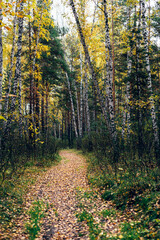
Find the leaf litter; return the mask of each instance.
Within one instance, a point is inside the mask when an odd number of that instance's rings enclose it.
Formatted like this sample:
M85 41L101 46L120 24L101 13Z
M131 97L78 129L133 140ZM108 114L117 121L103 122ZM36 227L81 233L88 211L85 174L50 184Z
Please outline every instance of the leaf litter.
M95 239L101 239L100 237L103 233L103 231L107 232L112 236L117 234L119 230L119 226L122 220L120 216L118 216L112 218L104 217L104 214L99 214L108 209L112 208L112 202L104 202L100 197L96 189L91 189L88 183L87 176L87 164L85 158L70 150L63 150L59 152L62 159L58 165L52 167L46 172L38 177L36 183L31 188L25 198L24 209L24 214L19 217L16 221L16 227L12 229L12 233L6 233L5 238L1 239L10 239L17 240L30 239L25 229L26 222L29 221L28 211L36 200L44 202L47 206L45 210L45 216L41 222L41 231L36 239L38 240L47 239L45 240L58 239L79 239L86 240L90 239L90 230L87 221L78 221L78 215L86 208L93 216L94 223L101 225L101 230Z

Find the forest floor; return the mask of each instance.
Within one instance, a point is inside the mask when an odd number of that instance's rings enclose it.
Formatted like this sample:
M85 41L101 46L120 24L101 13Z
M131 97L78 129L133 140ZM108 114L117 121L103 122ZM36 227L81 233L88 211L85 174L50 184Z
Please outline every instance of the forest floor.
M12 233L6 233L5 239L21 240L26 239L103 239L111 239L107 236L116 236L119 230L119 226L122 220L120 215L116 214L113 214L112 209L112 203L108 201L107 203L101 199L96 189L91 189L88 183L87 176L87 163L84 157L73 150L63 150L59 152L62 158L61 162L54 166L38 177L36 183L33 184L26 196L24 206L24 213L16 220L16 224ZM111 211L111 217L109 218L105 216L106 211Z

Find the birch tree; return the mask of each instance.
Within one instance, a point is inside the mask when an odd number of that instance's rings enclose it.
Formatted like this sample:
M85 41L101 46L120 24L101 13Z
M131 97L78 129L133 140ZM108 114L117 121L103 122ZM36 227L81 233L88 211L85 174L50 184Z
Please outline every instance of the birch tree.
M13 75L13 68L14 62L15 50L16 36L16 32L17 16L17 6L18 0L16 0L15 13L15 15L13 21L13 33L12 48L11 52L10 65L9 73L8 82L8 88L6 93L5 100L4 112L6 116L6 118L8 118L7 114L8 110L9 96L9 95L11 91L11 87Z
M105 24L105 40L106 54L106 58L107 72L106 79L107 77L106 83L107 81L107 94L108 94L107 98L109 111L110 119L110 126L112 133L114 141L116 142L116 135L115 118L114 106L113 93L113 69L112 62L113 64L112 55L112 50L110 38L109 32L108 15L107 9L106 6L106 0L103 1L104 6L104 10ZM107 53L107 51L109 53L109 57Z
M2 37L2 22L3 20L2 9L0 5L0 114L1 116L2 104L2 89L3 73L3 52Z
M82 59L82 55L80 52L80 69L81 73L80 88L80 127L79 131L80 129L79 134L81 139L82 137L82 125L83 111L83 93L82 95L83 89L83 66Z
M6 128L9 130L8 127L9 129L13 116L13 112L14 114L16 104L16 100L18 85L19 83L19 93L18 98L20 115L19 122L19 132L22 137L22 124L21 107L21 62L22 44L23 24L24 17L23 16L23 11L24 1L21 1L19 11L21 15L18 18L18 39L17 43L16 66L14 80L13 85L13 89L12 94L13 92L13 96L11 99L11 105L10 109L11 115L8 119Z
M75 111L74 107L72 94L71 89L71 87L68 75L66 72L66 76L68 87L68 89L70 98L72 113L73 121L75 133L76 138L78 138L77 125L76 124Z
M3 20L2 9L0 5L0 115L1 117L2 105L2 89L3 73L3 52L2 37L2 22ZM0 135L0 158L0 160L2 156L1 155L2 154L1 147L1 142L2 140Z
M85 100L84 98L86 112L86 116L87 126L87 131L89 135L91 129L90 128L90 113L89 109L88 94L88 86L87 71L87 65L85 68L85 78L84 76L85 80ZM88 63L84 62L87 63L85 65Z
M154 140L157 147L159 148L159 135L157 122L155 108L154 102L154 98L152 86L151 70L150 67L149 53L148 44L148 38L147 29L146 16L145 18L146 11L145 4L144 0L140 0L140 3L142 7L142 31L144 43L145 51L146 68L147 72L147 84L149 92L149 96L150 108L152 123L154 136Z
M91 59L89 54L88 47L85 40L84 34L83 34L81 25L77 14L73 0L70 0L70 4L72 8L73 14L75 18L81 42L85 54L85 58L88 64L90 71L90 73L92 77L93 83L95 86L98 96L103 114L105 120L109 130L111 138L114 138L110 126L109 121L105 107L104 102L103 96L101 94L96 77L96 76Z

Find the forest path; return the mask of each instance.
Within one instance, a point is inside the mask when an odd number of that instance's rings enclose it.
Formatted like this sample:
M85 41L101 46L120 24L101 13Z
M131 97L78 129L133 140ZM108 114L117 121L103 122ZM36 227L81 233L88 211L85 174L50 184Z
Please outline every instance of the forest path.
M45 206L48 204L48 208L46 211L45 216L42 222L41 229L39 236L36 240L51 240L55 239L63 240L67 239L74 240L78 239L85 240L89 240L92 232L95 237L91 239L107 239L105 238L97 238L96 236L103 234L103 232L115 235L117 233L120 220L115 219L111 221L107 218L102 217L98 214L107 209L111 209L111 204L103 201L95 189L91 189L88 184L87 175L87 164L85 158L74 150L62 150L59 154L62 158L61 162L51 168L37 178L36 184L32 185L27 195L24 208L24 214L17 222L17 229L12 239L21 240L28 238L24 231L25 226L28 219L31 223L27 214L28 210L32 208L34 204L32 203L38 200L43 202ZM83 218L81 223L75 215L79 214L79 216L86 211L88 220ZM101 228L98 228L100 224Z
M52 167L46 174L39 189L38 196L44 199L48 199L49 203L53 205L53 211L51 210L43 225L43 228L41 232L41 237L38 239L89 239L87 231L81 226L82 224L78 222L76 217L75 212L77 208L77 200L76 194L78 188L82 188L86 191L89 187L87 183L86 175L87 165L85 159L81 155L77 155L73 150L63 150L59 153L62 158L61 162L56 166Z

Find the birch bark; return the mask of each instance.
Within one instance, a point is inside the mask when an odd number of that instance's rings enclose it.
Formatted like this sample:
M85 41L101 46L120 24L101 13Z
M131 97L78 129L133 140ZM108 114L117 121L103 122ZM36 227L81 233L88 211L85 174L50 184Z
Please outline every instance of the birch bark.
M100 104L103 114L106 124L108 127L110 134L111 138L113 138L113 134L110 127L109 121L105 107L104 102L103 96L101 94L96 77L96 75L92 64L91 61L87 45L86 46L85 38L83 34L80 22L77 14L73 0L70 0L70 4L72 8L73 13L75 18L78 30L81 42L82 45L84 50L85 56L85 58L88 64L92 78L94 84L97 92L100 103Z
M77 109L77 115L78 125L78 129L80 135L80 127L81 129L80 122L80 117L79 104L78 96L77 92L77 88L75 80L73 81L75 92L76 101Z
M47 143L48 137L48 117L49 111L48 113L48 108L49 102L48 104L49 94L49 88L47 80L46 82L46 107L45 105L46 109L45 122L45 127L46 141Z
M85 97L84 101L85 101L86 114L87 128L87 132L90 133L90 113L89 109L88 96L88 88L87 73L87 69L85 69Z
M3 52L2 37L2 20L3 22L2 8L0 8L0 114L1 116L2 106L2 89L3 73Z
M115 121L114 107L113 94L113 78L112 57L112 50L110 38L109 33L108 15L107 9L106 6L106 0L103 0L104 8L105 26L105 39L106 57L106 64L108 65L107 68L108 71L107 72L108 75L106 76L107 80L106 81L108 86L107 87L108 99L108 103L110 119L110 126L112 135L114 140L116 141L117 136L116 132ZM108 56L107 51L109 54L109 59L108 61Z
M129 139L130 135L130 130L131 130L130 128L131 124L130 119L130 81L129 79L131 75L132 67L132 47L130 45L130 41L129 43L129 50L127 52L127 76L128 78L126 86L125 104L124 111L124 115L126 115L127 116L123 116L123 125L125 126L126 122L127 119L127 136ZM130 7L127 7L127 26L128 36L130 33ZM124 129L122 134L123 138L125 133L125 128Z
M113 72L112 74L113 78L113 98L114 112L115 114L115 57L114 42L114 11L113 0L111 2L112 6L112 10L111 8L112 14L112 62L113 70L112 68Z
M75 113L73 101L71 89L69 78L67 72L66 75L67 82L68 86L68 89L70 98L72 113L74 127L76 138L78 138L78 135L76 122Z
M81 139L82 137L82 125L83 111L83 68L82 59L82 55L80 52L80 64L81 74L80 89L80 130L79 133Z
M1 116L2 106L2 89L3 73L3 50L2 35L2 20L3 22L2 8L0 8L0 114ZM1 142L2 140L0 135L0 161L2 158L2 154L1 147L2 149L1 144L2 144Z
M19 93L18 97L19 111L20 115L19 120L19 129L20 137L22 134L22 123L21 100L21 61L22 43L23 25L23 21L24 17L18 17L18 33L17 50L17 55L16 64L15 75L13 85L13 95L14 95L11 100L11 106L10 111L12 115L8 118L7 124L6 127L6 131L8 131L10 127L13 116L13 112L15 111L16 100L18 84L19 82ZM21 1L19 10L21 14L22 16L23 14L23 9L24 1Z
M157 123L156 116L154 101L153 91L152 86L151 72L150 65L149 54L148 45L147 28L146 18L145 15L146 11L145 4L144 0L140 0L140 1L142 8L142 30L144 42L146 63L147 77L147 84L149 92L150 108L152 122L154 137L155 143L159 148L159 136Z
M44 136L45 131L44 126L44 79L42 79L42 90L41 105L41 123L42 133Z
M8 88L6 94L5 101L4 112L6 116L6 118L8 118L7 114L8 110L9 96L9 95L11 91L11 85L13 74L13 66L14 62L15 48L16 32L17 15L17 6L18 0L16 2L15 10L15 14L13 22L13 33L12 48L11 53L10 68L9 73L8 84Z

